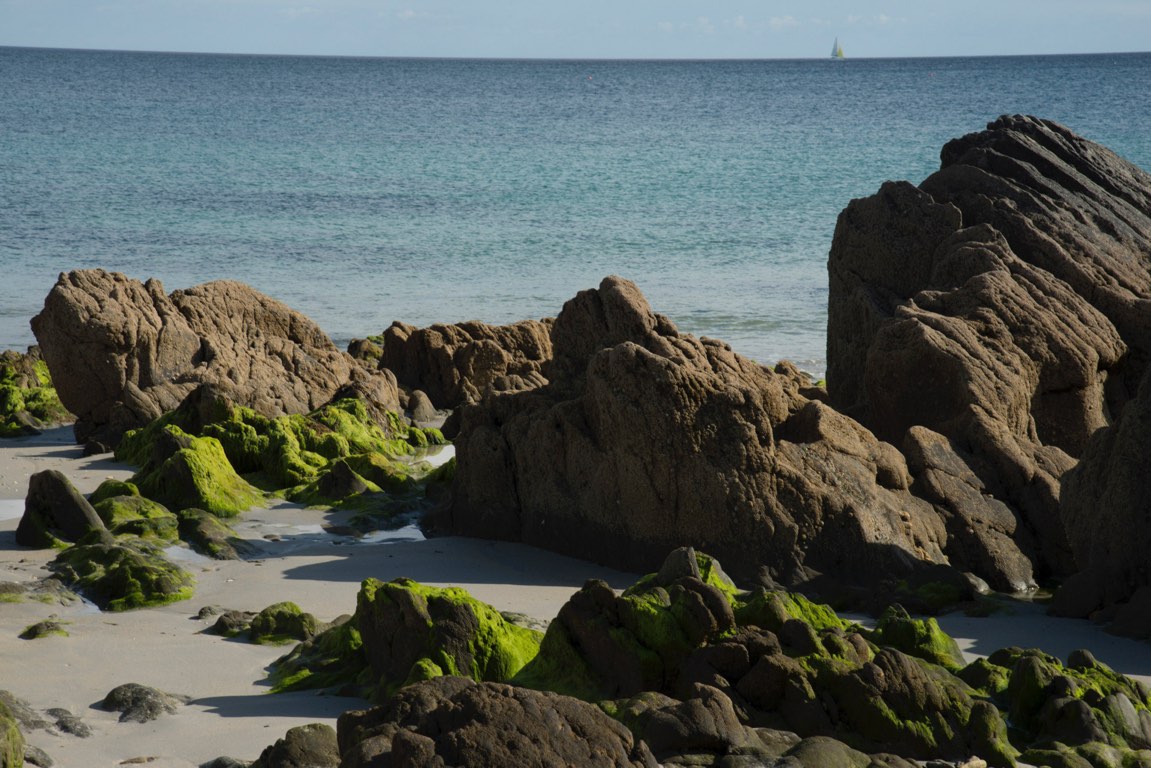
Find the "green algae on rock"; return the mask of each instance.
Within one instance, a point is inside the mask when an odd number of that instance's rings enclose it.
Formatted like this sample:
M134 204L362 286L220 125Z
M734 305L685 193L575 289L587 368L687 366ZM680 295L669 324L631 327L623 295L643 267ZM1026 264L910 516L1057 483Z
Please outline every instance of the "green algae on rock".
M272 678L276 690L297 690L320 687L349 690L382 698L415 681L446 675L460 675L479 681L503 682L511 680L538 652L543 634L508 622L494 608L473 598L463 589L430 587L402 577L386 583L372 578L362 582L354 617L325 631L276 662Z
M54 636L68 637L70 635L64 627L69 622L62 622L52 619L48 619L29 626L19 634L20 639L31 640Z
M46 427L72 421L73 417L60 402L51 381L46 363L41 359L38 347L32 347L24 354L11 350L0 353L0 437L14 437L37 434Z
M175 425L166 425L160 434L173 442L176 449L159 461L150 461L131 480L139 489L142 495L160 502L172 509L200 508L220 517L233 517L263 500L263 494L238 475L229 462L219 441L212 437L195 437L188 435Z
M178 524L177 517L161 504L139 495L127 495L123 496L106 496L94 504L94 509L110 532L117 536L126 534L167 543L175 542L178 537Z
M17 721L15 717L4 703L0 701L0 768L20 768L24 763L24 756L25 742Z
M309 640L316 635L318 623L314 615L304 612L295 602L283 601L266 607L253 618L249 627L249 638L251 642L270 645L282 645L297 641Z
M255 555L259 550L256 545L238 536L230 526L218 517L198 508L187 508L177 513L179 537L198 553L217 560L236 560Z
M908 654L942 666L954 672L964 667L966 662L955 640L943 632L934 618L912 619L901 605L893 604L884 612L869 639L878 645L894 647Z
M193 594L195 581L191 574L167 560L158 547L143 539L131 536L115 537L105 531L91 534L76 544L59 553L49 567L60 580L89 599L103 610L120 611L166 604L190 598Z

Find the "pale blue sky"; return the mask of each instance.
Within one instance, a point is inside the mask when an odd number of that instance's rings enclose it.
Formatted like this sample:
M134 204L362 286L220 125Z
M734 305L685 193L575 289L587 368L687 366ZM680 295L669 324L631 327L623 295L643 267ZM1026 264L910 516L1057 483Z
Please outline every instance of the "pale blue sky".
M616 58L803 58L827 56L837 36L850 57L1034 54L1151 51L1151 0L807 0L575 0L559 3L543 0L0 0L0 45L180 51L385 56Z

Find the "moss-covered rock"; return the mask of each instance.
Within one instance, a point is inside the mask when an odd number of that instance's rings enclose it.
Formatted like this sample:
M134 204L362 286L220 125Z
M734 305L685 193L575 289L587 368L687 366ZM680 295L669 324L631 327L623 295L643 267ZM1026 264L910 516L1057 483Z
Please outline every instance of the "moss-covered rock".
M39 639L46 637L57 636L66 637L70 635L65 628L66 622L62 622L52 619L48 619L29 626L20 633L19 637L26 640Z
M94 504L94 509L110 532L116 535L131 535L167 543L175 542L178 537L178 524L177 517L161 504L139 495L108 496Z
M104 500L115 497L128 496L140 496L139 488L133 483L126 481L109 478L103 481L88 498L90 504L95 505Z
M363 652L377 679L377 696L386 696L409 682L445 674L464 676L479 681L503 682L512 679L539 651L542 636L538 632L509 623L492 607L474 599L464 590L457 588L435 588L402 578L387 582L370 579L363 582L358 596L355 619L363 644Z
M802 621L816 631L831 629L846 630L852 625L841 618L829 606L813 602L801 594L779 590L770 590L759 588L745 599L737 600L734 607L737 624L741 626L756 626L776 632L787 621L795 619Z
M335 694L371 698L374 689L375 677L362 650L363 642L356 622L346 615L313 638L298 645L288 654L274 662L271 678L274 693L311 689L323 689Z
M260 551L256 545L238 536L230 526L219 518L203 510L195 508L187 508L177 513L179 537L198 553L218 560L237 560L256 555Z
M870 639L878 645L894 647L906 653L942 666L952 671L957 671L964 667L966 662L955 640L941 630L934 618L912 619L901 605L894 604L883 613Z
M19 768L24 765L24 756L25 742L16 719L5 705L0 701L0 768Z
M268 606L257 614L251 621L249 628L249 639L255 643L275 645L281 645L297 641L309 640L316 635L319 623L313 615L302 611L298 605L288 600Z
M233 517L263 500L263 494L238 475L229 462L219 442L213 437L191 437L174 425L168 425L159 433L179 446L168 456L158 463L154 459L131 479L142 494L163 504L172 509L199 508L221 517Z
M46 363L40 357L38 347L31 347L25 355L8 349L0 354L0 437L14 437L37 434L43 429L53 425L71 422L74 418L62 405L51 382Z
M105 531L91 534L75 545L61 552L49 566L60 580L85 596L102 609L116 611L166 604L190 598L193 593L195 581L192 575L167 560L157 546L136 537L114 537Z

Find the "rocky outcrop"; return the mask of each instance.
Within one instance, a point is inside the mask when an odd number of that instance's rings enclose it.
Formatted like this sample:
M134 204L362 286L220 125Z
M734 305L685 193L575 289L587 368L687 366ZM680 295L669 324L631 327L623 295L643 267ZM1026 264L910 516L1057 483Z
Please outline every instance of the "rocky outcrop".
M319 723L311 723L288 730L285 736L266 748L250 768L338 768L340 764L336 732L330 725Z
M452 324L435 324L424 329L396 322L380 336L379 367L393 372L401 385L410 389L423 391L438 408L455 408L465 403L479 401L487 391L505 392L531 389L545 382L540 369L551 358L550 319L538 321L527 320L504 326L491 325L475 321ZM361 344L357 346L362 356L371 359L373 350Z
M452 502L432 523L437 530L472 536L513 539L634 570L658 567L667 551L686 544L715 553L737 577L799 583L820 574L847 575L856 582L913 577L924 563L948 563L946 525L936 508L909 492L911 477L900 451L818 400L822 394L789 364L770 370L736 354L720 342L681 335L667 318L654 313L634 284L614 276L566 303L552 330L554 357L544 370L550 384L528 392L493 396L463 411ZM951 564L972 568L957 551Z
M1061 511L1075 559L1081 570L1061 587L1054 608L1059 614L1082 617L1130 600L1141 590L1151 586L1151 528L1148 524L1148 511L1151 498L1151 474L1147 471L1151 445L1151 376L1145 375L1136 398L1127 405L1117 423L1096 433L1083 453L1080 463L1064 477ZM1141 623L1144 631L1149 627L1145 618Z
M832 404L873 430L878 437L902 446L915 425L946 437L950 476L985 495L983 504L968 490L945 512L989 521L984 530L1002 543L1009 538L1043 576L1067 574L1077 567L1058 511L1061 475L1072 467L1094 431L1106 425L1128 398L1151 352L1151 273L1151 177L1113 154L1054 123L1021 116L999 118L983 131L946 144L940 170L919 185L888 182L872 197L852 201L839 217L829 260L828 391ZM941 477L928 478L916 476L938 503Z
M126 430L142 426L175 407L199 384L210 383L228 392L233 400L268 417L309 411L329 401L341 388L351 387L379 405L393 410L399 406L395 379L384 372L370 372L339 349L308 318L245 285L231 281L216 281L166 295L160 281L139 282L120 274L95 269L63 273L31 323L63 404L77 416L76 431L78 441L97 440L114 446Z
M496 683L478 683L462 677L442 677L408 686L376 710L346 712L339 718L338 733L344 767L357 768L373 765L409 766L432 765L583 765L654 768L656 764L649 750L624 727L591 704L558 694L534 691Z

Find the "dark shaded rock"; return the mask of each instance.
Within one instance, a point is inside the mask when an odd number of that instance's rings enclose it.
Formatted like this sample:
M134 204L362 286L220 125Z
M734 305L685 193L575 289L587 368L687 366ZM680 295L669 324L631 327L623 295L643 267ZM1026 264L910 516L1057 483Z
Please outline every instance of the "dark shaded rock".
M119 722L132 722L145 723L156 719L165 714L174 714L182 704L189 702L189 697L166 693L150 687L134 683L128 683L115 688L106 695L101 704L103 709L114 712L121 712Z
M43 749L29 744L25 744L24 751L24 761L26 765L33 765L42 768L51 768L55 765L54 761Z
M21 731L25 731L45 729L51 727L51 723L34 710L28 703L6 690L0 690L0 722L5 717L13 719ZM0 725L0 733L4 729Z
M154 279L142 284L121 274L92 269L62 273L32 325L62 401L77 416L76 431L79 442L96 439L115 447L126 430L144 425L177 406L188 393L204 382L225 386L235 401L267 416L310 411L328 401L342 387L353 385L386 409L396 410L399 395L392 375L367 370L334 346L314 323L284 305L238 282L218 281L165 295L162 285Z
M103 610L119 611L164 604L190 598L193 593L195 581L191 574L166 559L160 549L144 540L133 537L117 539L104 531L91 535L75 545L61 552L48 567L60 581L84 595Z
M432 402L425 393L420 390L414 390L409 397L408 406L413 422L418 423L428 423L434 421L437 415L435 407Z
M593 705L569 697L494 683L478 683L449 676L409 685L379 707L367 713L347 713L339 719L339 740L346 767L365 768L369 765L411 766L436 764L453 765L557 765L640 766L653 768L656 764L649 750L624 727Z
M1019 515L1022 523L1011 535L1039 577L1070 574L1076 567L1059 513L1060 479L1083 451L1090 436L1122 407L1147 363L1151 342L1151 280L1145 255L1151 248L1151 176L1055 123L1022 116L1001 117L981 132L947 143L941 154L941 169L916 188L906 183L886 183L874 197L853 201L840 216L829 259L828 391L833 405L859 419L882 439L899 443L909 428L918 424L944 436L963 449L965 461L990 495ZM1000 579L1017 581L1024 574L1016 567L998 569ZM1008 520L991 504L978 516ZM994 539L1008 531L997 523Z
M796 759L800 765L805 767L838 768L869 768L872 762L870 756L849 747L845 744L832 738L824 736L813 736L804 739L798 744L786 753L787 757Z
M645 694L623 703L614 715L648 746L657 760L664 761L675 755L709 753L719 756L730 753L757 741L754 731L744 726L740 721L728 696L712 686L698 685L684 702L653 694Z
M52 718L56 729L61 732L80 738L86 738L92 735L92 729L76 715L63 708L53 708L46 710L45 714Z
M239 537L229 525L216 516L198 508L187 508L178 513L178 530L180 538L189 544L196 552L218 560L237 560L251 557L259 553L259 547L251 542Z
M1080 572L1071 578L1057 594L1053 609L1056 614L1084 617L1101 608L1128 601L1141 590L1151 586L1151 562L1147 555L1151 542L1151 527L1147 523L1148 501L1151 497L1151 474L1147 470L1147 457L1151 451L1151 376L1145 375L1136 395L1113 426L1100 430L1093 436L1078 465L1064 476L1061 514ZM1145 593L1141 598L1143 606L1149 603ZM1132 616L1127 615L1123 623L1130 623Z
M221 756L200 765L199 768L250 768L252 761L247 761L225 756Z
M235 637L247 631L250 627L252 619L256 616L256 612L233 610L227 610L220 614L216 621L210 629L206 631L226 637Z
M28 492L25 502L25 510L16 531L16 541L23 546L42 548L54 546L57 541L75 542L91 531L104 530L105 526L90 503L80 494L66 477L57 470L46 470L30 475Z
M550 320L529 321L503 326L490 325L474 321L455 324L437 324L421 329L396 322L383 333L379 367L392 371L402 386L424 392L433 404L442 408L455 408L465 403L478 401L488 392L520 391L537 387L545 382L541 369L551 355Z
M458 462L451 504L431 522L435 530L466 535L512 539L625 568L654 570L670 549L690 544L717 556L736 577L757 581L766 575L791 585L818 574L849 575L852 581L906 578L924 563L944 563L945 528L934 508L908 493L909 476L901 454L851 420L800 393L808 379L787 364L772 371L739 356L719 342L681 335L667 318L653 313L634 283L611 276L596 290L584 291L565 304L552 330L554 358L545 369L549 385L527 392L496 396L464 409L456 447Z
M340 758L335 731L329 724L313 723L289 729L284 737L265 749L253 764L251 768L340 768Z

